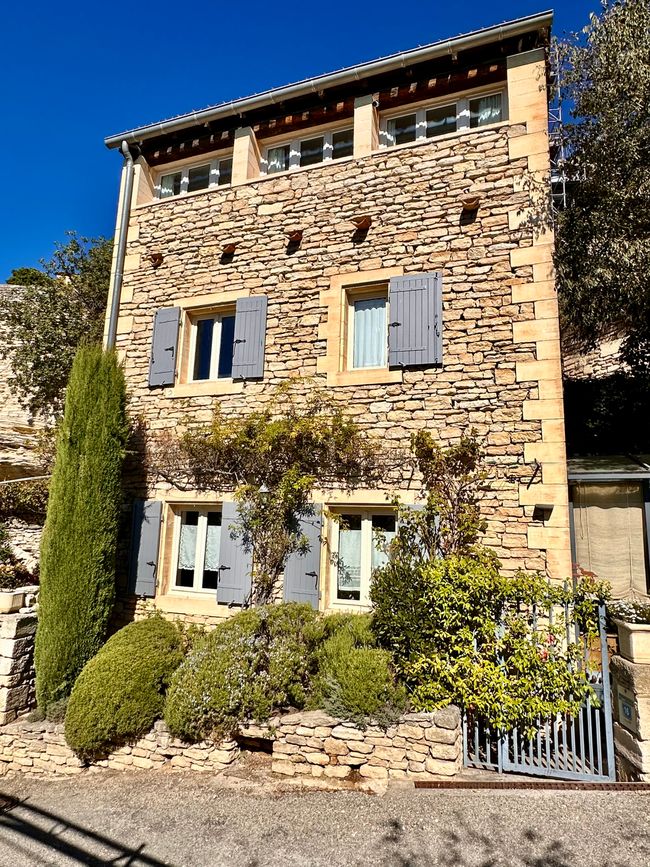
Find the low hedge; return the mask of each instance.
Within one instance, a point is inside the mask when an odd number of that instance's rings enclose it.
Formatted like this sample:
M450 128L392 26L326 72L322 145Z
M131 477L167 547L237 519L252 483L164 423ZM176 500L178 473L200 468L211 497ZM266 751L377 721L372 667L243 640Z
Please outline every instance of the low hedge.
M277 709L304 706L315 663L315 649L322 634L322 618L308 605L287 603L279 605L263 606L240 612L220 625L199 641L174 675L165 704L164 717L172 733L186 740L195 741L212 735L226 736L232 733L241 721L250 718L260 721L267 719Z
M89 758L101 757L120 745L136 739L147 732L162 714L165 694L173 673L183 660L183 643L181 634L176 626L159 616L132 623L115 633L92 659L85 665L73 687L65 717L65 734L67 742L78 755Z

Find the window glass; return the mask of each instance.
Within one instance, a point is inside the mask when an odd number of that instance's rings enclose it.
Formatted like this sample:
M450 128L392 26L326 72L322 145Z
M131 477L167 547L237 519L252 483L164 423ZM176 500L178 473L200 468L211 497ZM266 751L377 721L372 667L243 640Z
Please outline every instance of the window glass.
M221 516L220 512L210 511L207 515L206 537L204 563L202 581L201 585L203 589L216 590L219 576L220 560Z
M289 156L290 148L288 144L283 146L269 148L267 154L267 173L269 174L287 170L289 167Z
M361 517L357 515L342 515L339 530L339 540L337 578L337 598L343 600L360 600L361 582Z
M384 565L388 560L387 548L395 536L396 524L396 520L394 515L372 515L372 524L373 536L372 543L373 547L372 551L371 566L372 571Z
M389 136L393 144L397 145L404 143L415 141L416 137L416 113L404 116L390 119L387 126Z
M188 191L190 192L198 190L207 189L210 181L210 164L190 168L188 172Z
M178 565L176 580L176 587L193 587L196 557L198 522L199 515L198 511L187 511L182 513L182 520L180 533Z
M231 377L233 360L234 342L235 315L221 316L221 334L219 351L218 370L218 377Z
M324 138L321 136L306 140L303 140L300 144L300 167L321 163L324 155Z
M230 184L232 177L232 159L219 160L219 166L218 185Z
M352 363L354 368L383 367L387 362L387 340L386 307L387 303L385 298L375 298L373 299L360 299L354 302L353 321L353 358Z
M497 122L502 119L502 98L501 94L495 94L470 100L469 104L470 110L470 127L474 128Z
M428 138L456 131L457 125L456 119L457 111L456 104L446 106L438 107L431 109L426 112L426 135Z
M181 184L181 172L175 172L170 174L162 175L160 183L160 197L163 198L180 194Z
M214 318L199 319L196 323L196 337L193 376L193 380L206 380L210 378L213 339L215 323Z
M332 133L332 159L336 159L353 155L353 128Z

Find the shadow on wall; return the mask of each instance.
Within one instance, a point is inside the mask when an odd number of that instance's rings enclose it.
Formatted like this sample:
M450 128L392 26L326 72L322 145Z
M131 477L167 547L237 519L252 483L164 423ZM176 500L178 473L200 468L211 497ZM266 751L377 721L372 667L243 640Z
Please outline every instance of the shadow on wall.
M650 380L641 376L633 377L620 372L609 376L596 379L564 380L564 391L567 449L569 455L650 454L650 427L647 422L648 408L650 401Z
M54 864L70 862L98 867L112 864L137 865L144 867L170 867L169 862L163 862L144 853L145 843L135 847L126 846L111 838L69 821L63 817L0 792L0 825L3 847L13 849L18 857L29 858L32 863Z

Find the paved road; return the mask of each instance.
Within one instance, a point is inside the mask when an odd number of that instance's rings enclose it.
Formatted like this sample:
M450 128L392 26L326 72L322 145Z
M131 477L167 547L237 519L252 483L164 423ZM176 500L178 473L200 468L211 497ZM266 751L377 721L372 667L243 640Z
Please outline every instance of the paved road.
M0 779L0 865L137 865L141 867L196 865L203 867L336 867L340 865L378 865L382 867L584 867L647 867L650 863L650 793L553 791L445 790L390 791L382 797L351 792L279 791L276 787L161 772L97 773L60 781L48 780Z

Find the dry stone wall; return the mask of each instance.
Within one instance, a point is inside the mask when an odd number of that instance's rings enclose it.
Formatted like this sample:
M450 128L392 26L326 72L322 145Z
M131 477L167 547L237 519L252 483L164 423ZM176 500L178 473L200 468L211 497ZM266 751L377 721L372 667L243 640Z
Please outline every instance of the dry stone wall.
M496 129L475 131L450 140L433 141L251 183L149 204L133 210L117 341L124 357L131 412L145 420L150 435L162 429L175 430L191 417L208 421L216 401L224 413L247 410L268 400L273 386L299 375L325 387L328 378L318 368L327 351L328 309L320 300L335 275L399 267L406 273L443 271L444 359L442 369L404 370L401 383L338 385L330 393L345 404L361 428L395 446L407 447L412 431L429 428L445 446L473 427L484 443L493 481L483 509L488 520L487 543L496 550L506 569L546 569L545 552L530 545L526 534L533 521L534 491L523 506L518 491L532 479L534 467L524 448L542 440L542 419L524 406L540 397L537 379L518 381L517 367L537 360L535 339L546 336L552 344L558 326L549 302L541 302L548 315L529 328L537 316L535 294L521 291L515 304L512 292L534 282L534 264L512 265L511 254L533 245L532 229L511 219L529 206L529 194L521 180L529 167L525 149L512 146L527 139L525 124L506 124ZM148 390L147 381L153 317L156 309L189 297L226 292L269 295L265 377L231 393L178 397L172 389ZM463 216L460 196L470 191L482 196L475 218ZM365 240L353 235L352 216L367 212L373 221ZM287 251L285 229L303 228L303 241L294 252ZM132 475L133 490L145 491L140 464ZM236 254L229 259L221 256L224 241L237 241ZM395 483L386 481L386 489L408 488L410 478L406 472ZM167 488L149 479L149 495L162 495ZM153 252L163 253L163 263L155 269L148 256ZM515 341L513 328L522 325Z
M37 617L34 609L28 609L22 612L0 615L0 724L11 722L32 708L35 697L35 675L33 663L34 643L37 621Z

